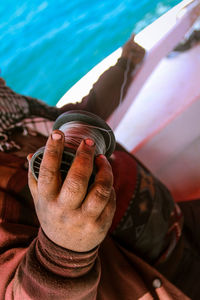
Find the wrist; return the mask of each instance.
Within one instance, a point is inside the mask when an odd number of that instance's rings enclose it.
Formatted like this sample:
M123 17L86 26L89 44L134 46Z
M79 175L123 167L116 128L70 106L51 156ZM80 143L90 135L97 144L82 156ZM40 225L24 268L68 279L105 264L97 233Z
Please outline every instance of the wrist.
M36 254L40 262L49 270L61 276L74 277L82 276L83 275L90 271L93 266L94 265L98 255L98 246L90 251L86 252L76 252L59 246L49 239L41 228L40 229L38 235L38 240L36 246Z

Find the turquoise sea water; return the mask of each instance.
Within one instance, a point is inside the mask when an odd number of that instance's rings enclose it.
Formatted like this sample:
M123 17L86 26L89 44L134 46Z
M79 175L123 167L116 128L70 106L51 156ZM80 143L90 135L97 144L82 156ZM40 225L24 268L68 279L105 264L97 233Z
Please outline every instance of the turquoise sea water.
M0 27L0 64L1 74L6 80L7 84L17 92L39 98L52 105L55 105L62 95L75 83L93 67L105 57L122 45L128 39L132 32L138 32L172 7L180 2L176 0L165 0L161 1L149 0L97 0L93 1L89 0L36 0L32 1L28 0L1 0L0 5L0 14L1 18Z

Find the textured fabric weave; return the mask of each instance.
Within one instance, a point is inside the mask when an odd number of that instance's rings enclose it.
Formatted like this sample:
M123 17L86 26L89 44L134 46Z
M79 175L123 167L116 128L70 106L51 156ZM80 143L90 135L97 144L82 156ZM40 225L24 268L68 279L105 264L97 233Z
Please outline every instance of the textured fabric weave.
M16 128L20 128L26 136L28 133L33 134L33 132L38 132L44 136L48 136L52 130L52 122L49 120L54 120L58 115L58 108L49 107L36 99L29 97L23 96L14 92L8 87L5 84L4 80L0 78L0 152L6 152L11 151L15 149L20 149L20 146L10 139L10 136Z

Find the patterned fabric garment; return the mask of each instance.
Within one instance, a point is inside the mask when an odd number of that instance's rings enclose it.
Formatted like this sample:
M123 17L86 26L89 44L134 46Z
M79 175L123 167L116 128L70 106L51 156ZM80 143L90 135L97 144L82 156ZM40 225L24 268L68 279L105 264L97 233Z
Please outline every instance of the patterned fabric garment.
M177 244L181 236L183 221L183 216L178 205L174 203L172 196L166 187L149 172L137 163L137 168L136 183L133 195L131 200L129 203L125 213L112 233L113 237L128 249L132 249L147 261L149 262L158 264L166 261L173 251Z
M50 120L55 120L58 115L58 109L55 107L50 107L41 102L34 98L23 96L14 92L8 87L5 85L5 81L0 77L0 152L7 152L16 149L20 149L20 146L13 141L9 137L17 127L22 129L24 135L31 134L35 134L32 132L38 132L44 136L48 136L52 129L52 124L53 124Z
M177 213L178 211L168 190L144 168L139 164L134 163L130 172L137 169L134 173L137 174L136 178L128 178L133 183L134 181L134 193L126 199L131 199L125 208L124 213L117 227L112 232L113 236L128 248L133 249L142 255L148 261L155 262L162 252L162 261L166 259L171 253L175 247L179 239L181 232L182 216ZM19 95L12 91L10 88L6 87L4 81L0 79L0 101L1 109L0 114L1 118L0 125L0 151L7 152L20 147L9 139L9 134L17 127L22 128L24 134L34 134L38 132L47 137L51 131L53 122L59 114L59 109L54 107L50 107L41 102L36 99ZM132 233L130 238L130 232Z

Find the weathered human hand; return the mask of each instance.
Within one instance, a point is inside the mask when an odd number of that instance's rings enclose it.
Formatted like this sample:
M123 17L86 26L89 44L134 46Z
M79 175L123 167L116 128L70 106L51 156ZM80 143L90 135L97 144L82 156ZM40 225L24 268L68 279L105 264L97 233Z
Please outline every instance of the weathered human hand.
M124 44L121 57L130 58L133 64L136 65L140 63L143 59L145 54L145 49L136 43L134 40L135 35L133 34L129 40Z
M77 150L76 156L71 166L63 184L62 183L59 169L64 145L64 136L61 131L55 130L49 138L46 145L44 154L40 169L38 181L36 181L32 174L29 165L29 186L33 197L37 215L43 230L48 237L55 243L67 249L79 252L83 252L88 251L100 244L105 237L111 224L115 209L115 195L113 187L113 177L111 167L105 156L99 155L94 159L95 146L93 141L89 139L82 141ZM97 173L93 184L88 188L88 183L92 173L94 160L97 168ZM29 162L32 155L28 155Z

